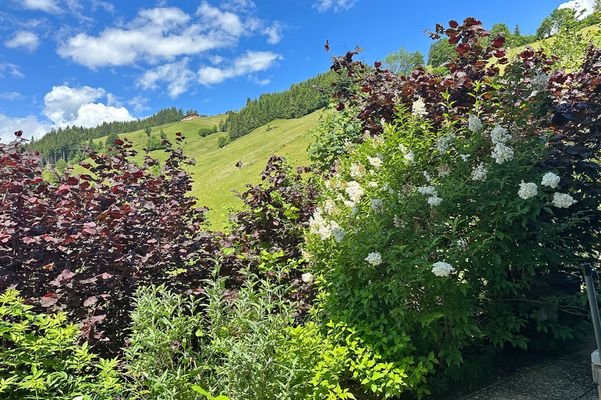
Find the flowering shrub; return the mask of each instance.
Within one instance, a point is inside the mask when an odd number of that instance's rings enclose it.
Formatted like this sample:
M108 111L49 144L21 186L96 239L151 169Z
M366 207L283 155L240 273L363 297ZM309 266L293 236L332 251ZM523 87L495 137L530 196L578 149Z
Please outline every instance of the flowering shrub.
M591 49L581 71L570 73L549 71L552 61L542 53L528 49L500 75L496 66L488 62L492 56L505 63L502 38L493 38L490 47L483 49L480 38L487 36L478 20L467 19L462 26L452 20L448 29L438 26L436 36L445 33L459 54L444 77L417 70L409 78L394 78L377 64L371 72L347 57L336 61L334 67L354 75L361 94L346 93L339 108L358 107L358 117L373 136L340 160L335 174L323 182L323 199L311 222L307 241L313 274L320 289L319 300L320 317L348 327L360 341L362 348L407 374L393 391L387 383L362 381L354 373L351 386L356 397L370 398L368 393L381 391L389 398L405 391L428 393L424 382L433 369L443 373L462 364L465 349L512 346L525 349L534 337L562 340L574 337L586 311L580 305L579 263L594 259L598 251L600 184L599 167L601 124L601 50ZM436 368L423 368L437 362Z

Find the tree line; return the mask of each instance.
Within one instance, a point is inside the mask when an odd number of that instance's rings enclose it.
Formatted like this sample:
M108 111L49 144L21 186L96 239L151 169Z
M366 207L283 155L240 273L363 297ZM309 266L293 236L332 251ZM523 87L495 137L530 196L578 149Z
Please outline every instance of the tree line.
M336 73L328 72L291 86L288 90L276 93L263 94L259 98L252 100L248 98L246 104L240 111L227 113L226 127L232 140L245 135L257 128L276 119L287 119L300 117L327 106L332 90L332 84L337 78Z
M88 147L98 150L98 144L94 144L93 140L102 137L109 135L116 136L117 134L150 128L159 125L180 121L185 116L196 112L192 109L185 112L181 109L172 107L162 109L156 113L149 117L132 121L125 121L105 122L93 128L86 128L79 126L68 126L64 128L53 129L37 141L33 141L30 145L31 149L40 152L44 158L44 162L55 164L60 160L67 161L72 161L84 157Z

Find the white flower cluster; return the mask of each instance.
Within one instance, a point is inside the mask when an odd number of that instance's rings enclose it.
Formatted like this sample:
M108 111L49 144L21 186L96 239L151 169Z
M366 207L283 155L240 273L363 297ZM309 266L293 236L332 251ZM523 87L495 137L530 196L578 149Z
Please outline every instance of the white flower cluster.
M440 277L446 277L450 275L451 273L455 271L454 267L450 264L445 262L440 261L435 263L432 266L432 273L437 276Z
M445 177L451 174L451 169L447 164L443 164L439 166L437 170L438 172L439 177Z
M533 87L534 87L535 91L545 91L548 87L549 80L549 76L543 72L542 71L538 71L531 81Z
M356 178L354 179L360 178L365 175L366 171L365 167L361 164L359 164L353 163L350 168L350 173L351 177Z
M442 198L441 198L436 195L429 197L427 201L430 206L434 207L440 205L442 201Z
M438 197L438 195L435 187L431 186L422 186L417 188L417 192L423 195L425 195L429 196L427 201L429 205L434 207L440 205L442 201L442 198Z
M368 255L365 259L370 265L375 266L382 264L382 258L380 253L378 252L372 252L368 254Z
M372 167L373 166L375 168L380 168L383 164L383 162L381 156L377 155L379 156L373 157L368 157L368 161Z
M541 183L542 186L546 186L555 189L558 185L560 181L560 177L552 172L547 172L543 177Z
M423 195L436 195L437 193L436 188L432 186L419 186L421 187L417 187L417 192Z
M495 126L491 132L491 139L494 144L500 143L504 143L508 142L511 138L509 134L507 129L498 125L496 126Z
M371 199L371 206L372 210L378 213L382 212L384 207L383 204L383 200L381 199L375 198L377 199Z
M538 191L537 186L535 183L531 182L526 183L522 180L520 184L520 188L518 191L518 196L523 199L526 200L533 197L537 195Z
M344 239L345 233L343 229L334 221L327 221L322 215L322 210L318 207L315 212L311 218L309 222L310 231L315 234L319 235L322 240L327 240L333 236L336 242L340 242Z
M484 164L482 162L472 170L471 175L471 179L475 181L483 181L486 179L488 171Z
M555 192L553 198L552 203L555 207L560 208L568 208L577 202L571 195L563 193L561 193Z
M477 116L470 114L468 118L468 128L471 132L476 133L482 130L483 129L483 125L481 121Z
M354 204L358 203L365 192L359 183L355 181L351 181L347 183L346 192L351 202Z
M445 153L449 149L453 142L455 138L454 134L451 133L444 136L439 137L436 142L436 147L439 153Z
M460 158L465 162L468 161L471 155L469 154L459 154Z
M491 140L495 146L493 149L491 156L494 158L497 164L503 164L504 162L512 160L514 155L514 150L506 143L512 138L508 133L507 129L497 125L491 132Z
M399 149L400 151L403 155L404 159L408 164L412 164L415 160L415 156L413 152L404 145L403 144L399 144Z
M308 272L302 274L301 277L302 282L310 284L312 283L314 279L313 274L312 274Z
M419 117L422 117L427 115L426 105L423 99L424 98L418 97L418 99L412 103L412 114Z

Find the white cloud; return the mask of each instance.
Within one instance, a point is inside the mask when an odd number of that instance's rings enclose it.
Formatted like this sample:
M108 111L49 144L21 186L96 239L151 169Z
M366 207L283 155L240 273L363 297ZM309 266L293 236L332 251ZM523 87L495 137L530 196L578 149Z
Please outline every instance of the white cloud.
M128 104L133 107L133 108L136 113L140 113L151 109L148 105L149 99L141 96L135 96L135 97L128 101Z
M104 122L119 121L128 121L136 119L130 115L128 110L124 107L119 107L107 106L101 103L90 103L82 105L77 111L77 118L69 123L69 125L88 127L96 127Z
M109 106L94 101L106 97L107 95L104 89L86 86L78 88L72 88L63 84L62 86L54 86L51 91L44 96L44 105L43 114L53 122L55 126L62 127L70 125L89 127L95 126L103 122L132 120L133 118L125 107L119 107Z
M153 63L163 60L172 60L179 56L196 55L214 49L227 47L235 45L240 37L249 33L246 23L236 14L218 9L203 1L198 9L194 20L179 8L173 7L146 9L139 12L137 17L123 28L110 27L106 29L97 36L80 33L70 38L59 46L58 52L61 57L70 59L89 68L130 65L139 61L145 61Z
M14 91L10 92L0 92L0 99L9 101L13 101L23 99L24 97L21 93Z
M34 52L38 48L39 44L39 37L35 33L28 31L18 31L12 38L4 42L5 46L9 48L22 49Z
M210 5L206 2L202 2L197 10L196 15L200 17L202 25L209 27L214 31L218 31L222 30L235 37L241 36L245 28L239 16L238 15L228 11L222 11L219 9Z
M312 6L320 12L325 12L329 10L333 10L334 12L338 12L350 9L355 4L356 0L317 0Z
M15 139L14 132L20 130L24 132L24 137L29 138L34 137L38 138L42 136L51 129L50 125L39 121L35 116L31 115L23 117L10 117L0 113L0 140L3 142L10 142Z
M21 4L24 8L32 10L38 10L47 12L52 13L60 13L61 9L58 5L56 0L23 0Z
M263 33L267 36L268 40L267 40L269 44L276 44L280 42L282 38L282 29L281 25L277 22L275 22L270 26L264 28Z
M593 13L595 0L572 0L564 3L560 4L559 9L567 8L575 10L576 16L581 19Z
M203 67L198 70L198 80L200 84L207 85L218 84L228 79L253 73L265 70L273 66L276 61L282 59L281 55L268 51L247 51L245 54L235 60L231 66L226 68L208 67Z
M195 75L188 67L189 58L184 58L178 62L162 65L155 69L147 71L144 74L137 82L139 86L145 89L155 89L157 86L157 82L162 81L167 83L168 91L170 97L175 98L177 97L186 91L195 78Z
M101 0L92 0L92 10L95 11L99 9L101 9L109 13L113 13L115 9L113 4L109 2Z
M4 78L4 77L8 76L12 78L23 78L24 76L20 69L17 65L11 63L5 62L0 62L0 78Z

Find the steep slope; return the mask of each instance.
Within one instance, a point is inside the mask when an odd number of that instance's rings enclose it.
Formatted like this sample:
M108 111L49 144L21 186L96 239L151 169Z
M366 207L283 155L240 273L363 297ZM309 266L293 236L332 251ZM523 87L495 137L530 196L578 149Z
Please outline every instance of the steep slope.
M256 183L260 181L260 174L270 156L274 154L285 156L293 165L306 165L308 161L306 150L311 140L310 130L317 126L322 111L319 110L300 118L275 120L228 144L220 149L218 145L219 138L228 133L218 133L203 137L198 136L199 127L213 126L223 119L223 115L200 118L190 121L162 125L152 129L152 134L157 136L162 128L169 139L174 140L176 132L182 132L186 138L182 147L185 154L196 160L196 165L189 168L194 181L192 193L199 199L199 205L210 207L209 218L214 228L223 228L227 220L228 210L242 205L235 193L243 191L247 183ZM143 130L119 135L132 141L136 150L142 155L148 138ZM151 151L151 156L163 160L167 155L161 150ZM241 162L241 168L236 167L237 162ZM98 139L101 143L104 138Z

